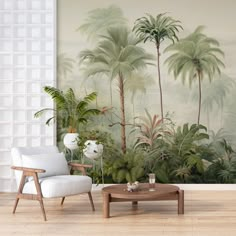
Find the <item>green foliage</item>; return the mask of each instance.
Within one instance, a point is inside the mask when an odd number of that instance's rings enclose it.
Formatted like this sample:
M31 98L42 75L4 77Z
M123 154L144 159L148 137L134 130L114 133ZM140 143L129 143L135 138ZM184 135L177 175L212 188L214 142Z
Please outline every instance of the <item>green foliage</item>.
M202 174L204 171L204 165L203 158L204 158L202 150L204 150L206 146L202 143L206 140L209 139L209 135L207 134L207 130L205 126L201 125L194 124L189 127L189 124L184 124L183 127L177 127L176 131L173 137L171 148L172 155L177 159L177 168L175 172L174 170L175 175L185 182L187 182L189 176L196 174Z
M86 78L93 77L93 76L102 75L109 78L111 80L116 79L117 81L120 100L120 109L121 113L119 117L120 119L116 124L120 125L122 130L121 133L121 143L122 149L125 154L126 150L126 131L125 108L125 94L124 85L127 80L131 77L132 73L139 71L147 67L147 64L154 58L149 54L141 47L137 44L141 41L125 27L121 26L119 27L111 28L107 29L107 34L100 36L100 40L97 46L92 50L85 50L80 53L80 62L84 67L84 73Z
M157 67L158 79L160 98L160 104L161 116L162 122L164 119L163 104L162 87L161 82L160 59L161 54L160 51L160 46L162 42L166 39L170 40L174 43L177 39L178 41L177 33L182 27L180 24L180 22L175 20L168 16L164 13L160 14L159 14L155 17L147 13L147 17L142 17L136 20L134 25L133 30L140 39L144 41L144 44L147 40L154 43L156 48L157 56Z
M64 52L63 54L59 54L57 58L57 71L58 75L61 79L66 78L69 73L72 73L75 63L75 60L71 58L67 57L67 56Z
M202 108L206 111L212 111L214 107L218 109L218 108L223 109L224 105L224 102L227 96L230 92L235 86L236 85L236 81L232 78L223 73L220 74L222 75L219 75L215 76L213 81L210 83L207 81L203 81L202 94ZM198 91L196 88L193 92L193 100L197 100L197 97Z
M154 85L154 81L152 76L147 73L142 72L144 71L138 71L140 72L136 72L132 73L128 80L126 81L125 85L125 89L131 93L131 102L134 103L135 101L135 95L138 93L142 94L146 94L146 88Z
M98 8L90 11L89 10L87 19L85 19L85 23L80 26L77 30L87 35L88 39L94 39L100 35L102 34L106 34L107 29L111 27L116 27L123 26L127 24L127 20L123 15L123 14L122 10L118 7L114 5L112 5L106 8Z
M219 44L217 40L213 39L202 33L203 27L199 26L194 32L185 38L180 40L176 43L167 47L165 52L175 52L166 59L165 63L167 63L169 68L169 72L173 72L175 78L180 77L184 83L187 78L191 87L193 80L199 75L196 73L200 72L202 80L205 76L211 81L216 73L220 74L220 68L224 67L224 65L220 58L224 55L223 51L219 49Z
M157 139L164 138L171 134L172 130L171 131L171 126L173 125L170 121L170 119L166 118L164 123L163 124L162 119L159 119L158 115L151 116L151 115L146 108L145 111L146 116L141 116L136 118L138 118L140 122L135 123L134 128L132 131L138 133L137 136L137 141L135 146L136 148L140 145L145 146L152 150L154 146Z
M93 92L87 95L82 99L77 99L74 92L72 88L69 88L65 93L62 91L56 88L48 86L44 86L44 91L51 96L52 99L55 103L55 109L47 108L41 110L35 113L36 119L46 112L53 111L54 115L47 120L46 123L47 124L56 119L61 123L61 128L69 128L68 132L76 132L76 131L81 123L87 123L89 118L94 115L100 114L99 109L89 108L90 103L96 99L97 93Z
M155 17L149 14L136 20L135 23L133 30L139 37L143 39L144 42L148 41L147 40L152 42L159 46L162 41L166 39L172 40L173 44L175 40L178 40L177 33L179 30L183 29L181 25L180 26L180 21L175 20L171 17L166 15L166 13L161 13L163 14L159 14Z
M172 132L163 132L161 137L154 139L152 147L147 149L147 146L137 146L138 149L142 148L146 152L145 165L145 172L148 173L152 172L156 173L157 178L159 182L167 183L170 182L194 182L197 178L197 181L201 181L203 173L207 167L206 163L212 160L212 151L210 147L206 144L204 144L204 141L208 140L209 136L206 132L206 127L199 125L194 124L190 126L188 124L184 124L183 127L177 127L176 129L172 129ZM192 180L192 175L194 177Z
M166 59L165 63L167 63L169 68L169 73L173 72L174 77L176 80L179 76L184 84L187 79L191 88L193 81L198 81L199 100L198 109L198 117L197 122L199 125L200 121L201 106L202 104L201 100L202 88L201 81L207 77L211 82L215 75L221 73L221 68L225 66L221 59L224 55L223 51L219 48L219 44L217 40L213 39L202 33L204 26L199 26L194 32L185 38L180 40L176 43L167 47L165 52L174 52Z
M128 151L124 154L120 153L119 157L111 157L111 159L110 160L106 162L106 168L105 173L112 176L113 180L120 183L121 182L134 182L138 180L139 180L139 178L143 176L144 172L143 166L144 162L142 153L134 151L135 150L126 150Z
M173 138L173 146L176 151L178 154L179 155L187 155L190 151L191 149L192 151L196 150L196 146L200 143L199 142L205 139L209 139L209 135L206 133L207 129L205 126L201 125L193 124L189 127L189 124L187 123L182 126L184 127L178 126Z
M216 141L217 146L216 144L212 147L215 148L216 155L215 156L215 160L213 160L211 165L208 168L206 172L206 177L208 182L225 183L236 183L236 153L228 142L224 139L220 140L222 141Z
M132 71L138 70L146 67L147 65L153 58L150 54L146 53L145 50L138 46L139 40L125 27L112 27L107 30L107 36L101 36L101 39L96 48L92 50L84 50L80 52L79 56L80 60L80 64L84 65L84 72L86 77L94 76L98 74L104 74L108 76L112 79L117 77L121 73L125 79L130 76Z
M203 26L198 27L192 34L179 41L177 33L182 29L181 22L173 19L165 14L159 14L155 17L149 14L136 20L133 29L134 34L127 29L127 23L120 8L113 6L103 9L97 9L90 11L85 22L78 30L87 34L89 40L96 37L98 43L94 49L82 51L79 56L80 62L86 78L96 78L107 77L110 81L110 93L112 93L112 81L117 79L120 98L125 100L126 91L132 92L131 99L134 105L136 92L146 93L146 81L151 81L150 76L143 71L152 62L153 57L142 48L139 43L149 41L155 44L157 51L157 62L160 93L160 102L162 108L162 96L160 72L160 44L167 39L173 43L164 51L173 53L166 60L170 74L174 74L175 79L180 78L184 84L188 81L190 88L194 82L198 81L199 115L197 124L190 125L187 123L176 128L171 120L163 118L163 109L161 109L161 118L157 115L152 116L146 109L145 116L139 118L138 122L134 122L134 127L132 131L136 135L134 150L129 150L125 153L122 153L112 139L110 133L99 130L87 129L81 130L79 144L81 151L84 146L84 142L89 139L95 139L104 145L103 155L104 159L105 179L116 182L133 182L137 180L143 181L147 173L154 172L159 182L166 183L174 182L199 183L203 182L214 183L236 183L236 154L229 142L226 133L220 131L216 134L212 133L210 140L205 126L199 124L201 106L209 113L215 105L223 109L224 100L234 82L217 80L212 86L210 82L218 76L225 80L227 76L221 75L221 70L224 66L222 60L224 53L219 47L218 41L203 34ZM86 123L89 117L97 112L84 112L90 103L94 100L93 96L82 101L78 105L72 88L65 93L59 90L47 91L56 103L55 115L46 121L48 125L54 118L60 118L62 127L71 126L74 130L80 123ZM74 61L63 54L57 59L61 69L58 74L65 76L73 71ZM98 162L95 167L88 172L97 183L101 182L101 170ZM209 85L202 89L201 82L209 78ZM52 109L46 108L36 113L36 117ZM111 123L125 127L126 121ZM121 105L121 109L125 115L125 107ZM236 119L232 115L232 123ZM78 113L74 119L74 113ZM117 115L116 120L121 118ZM77 107L75 112L73 107ZM125 90L120 89L124 86Z

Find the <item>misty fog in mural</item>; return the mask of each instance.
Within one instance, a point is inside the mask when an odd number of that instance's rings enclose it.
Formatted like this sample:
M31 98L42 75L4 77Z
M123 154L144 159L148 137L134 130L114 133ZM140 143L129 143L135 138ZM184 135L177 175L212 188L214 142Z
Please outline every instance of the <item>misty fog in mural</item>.
M158 183L236 183L236 89L236 33L234 29L235 16L233 10L236 6L234 1L217 1L213 8L206 10L205 1L193 1L181 0L177 3L169 0L126 1L104 0L100 1L58 0L58 37L57 76L59 89L64 91L71 87L79 99L95 91L97 95L92 107L101 110L100 115L92 117L86 125L80 127L79 133L82 139L83 135L94 134L104 144L104 173L106 182L146 181L148 172L156 173ZM101 167L99 159L90 173L99 184L101 177ZM63 128L58 124L58 139L59 145L63 134ZM75 158L88 162L78 150Z

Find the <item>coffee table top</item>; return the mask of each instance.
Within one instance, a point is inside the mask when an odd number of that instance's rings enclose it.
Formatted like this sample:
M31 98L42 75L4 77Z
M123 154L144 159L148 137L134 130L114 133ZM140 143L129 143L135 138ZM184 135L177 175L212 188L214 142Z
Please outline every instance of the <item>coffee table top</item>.
M112 185L107 187L102 188L103 193L107 193L111 195L111 197L115 198L128 199L134 199L134 198L138 200L141 199L149 199L155 198L161 196L165 196L169 194L172 194L176 193L180 190L179 187L173 185L165 184L155 184L155 191L149 191L149 184L147 183L140 183L137 191L131 192L127 191L127 185L125 184Z

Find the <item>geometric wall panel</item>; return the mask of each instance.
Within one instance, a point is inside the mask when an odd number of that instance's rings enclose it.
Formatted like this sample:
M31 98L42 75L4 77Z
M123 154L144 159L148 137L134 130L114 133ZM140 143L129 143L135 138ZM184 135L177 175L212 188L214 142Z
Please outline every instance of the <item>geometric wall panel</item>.
M34 119L34 113L41 108L53 106L52 102L42 90L42 86L49 85L56 86L56 76L55 72L56 64L56 0L0 0L0 192L7 191L15 191L15 180L12 170L10 169L11 163L10 149L14 146L28 146L51 145L55 144L55 128L45 126L45 119Z

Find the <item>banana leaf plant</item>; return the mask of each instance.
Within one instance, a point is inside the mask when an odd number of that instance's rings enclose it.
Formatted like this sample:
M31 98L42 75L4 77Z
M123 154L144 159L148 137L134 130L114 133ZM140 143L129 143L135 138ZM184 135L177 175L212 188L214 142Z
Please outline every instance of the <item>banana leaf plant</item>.
M45 108L38 111L33 115L37 118L48 112L53 111L53 115L46 121L47 126L48 125L55 120L59 121L62 128L66 128L68 133L76 133L79 129L80 124L84 124L87 123L91 116L100 114L100 110L94 108L90 108L89 105L95 100L97 96L96 92L93 92L87 95L83 98L77 98L72 88L70 88L65 92L62 91L54 87L49 86L45 86L44 89L45 92L50 95L55 104L55 108Z
M175 162L176 167L173 173L180 181L188 182L192 175L202 175L206 168L204 165L204 160L205 156L204 153L207 149L206 145L206 140L208 140L210 136L206 133L207 129L204 125L192 124L191 126L187 123L182 126L177 127L175 134L174 134L171 146L171 151L172 155L175 159L176 163Z

